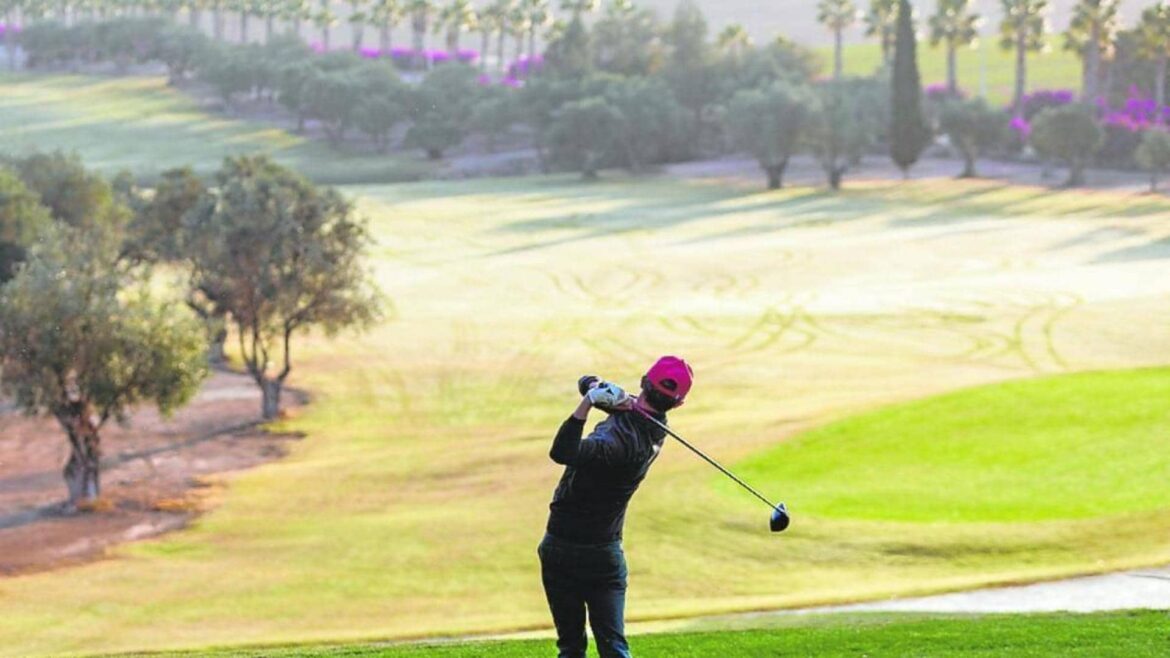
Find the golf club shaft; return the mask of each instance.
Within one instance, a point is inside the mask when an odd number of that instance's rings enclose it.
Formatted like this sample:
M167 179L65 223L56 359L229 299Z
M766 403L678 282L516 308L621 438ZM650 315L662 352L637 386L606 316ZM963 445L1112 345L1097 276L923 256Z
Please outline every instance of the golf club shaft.
M712 458L677 434L666 425L642 409L635 405L635 409L645 417L650 420L683 445L711 465L730 478L746 490L765 503L773 510L778 506Z

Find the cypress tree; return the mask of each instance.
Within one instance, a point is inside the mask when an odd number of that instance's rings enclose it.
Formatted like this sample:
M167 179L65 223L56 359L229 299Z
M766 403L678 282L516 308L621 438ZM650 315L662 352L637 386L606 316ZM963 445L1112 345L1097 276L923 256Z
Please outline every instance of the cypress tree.
M911 5L908 0L899 0L892 82L892 122L890 134L891 157L906 176L909 168L916 162L929 141L931 134L923 113L920 76L917 63L916 44Z

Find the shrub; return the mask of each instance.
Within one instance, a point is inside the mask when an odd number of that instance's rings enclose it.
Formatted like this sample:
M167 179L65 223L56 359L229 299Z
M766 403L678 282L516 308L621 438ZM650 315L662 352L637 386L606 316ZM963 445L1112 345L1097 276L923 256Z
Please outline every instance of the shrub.
M1079 105L1068 105L1048 109L1040 113L1032 123L1031 144L1041 156L1055 158L1066 162L1070 170L1067 186L1079 186L1085 183L1084 169L1104 144L1104 133L1091 111Z
M940 128L947 135L953 145L963 156L965 165L960 178L977 177L976 162L978 157L1002 143L1008 132L1008 116L1006 112L992 108L982 99L973 100L952 100L942 104L939 117Z
M1151 129L1144 133L1141 143L1136 152L1136 160L1143 168L1150 172L1150 181L1151 191L1157 191L1158 180L1159 176L1170 172L1170 134L1164 129Z

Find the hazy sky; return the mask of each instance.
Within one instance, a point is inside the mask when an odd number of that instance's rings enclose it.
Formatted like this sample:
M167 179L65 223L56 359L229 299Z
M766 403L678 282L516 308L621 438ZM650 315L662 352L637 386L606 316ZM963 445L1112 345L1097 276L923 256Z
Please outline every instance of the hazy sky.
M815 21L817 0L696 0L710 21L712 32L729 23L742 23L758 42L769 40L779 33L809 45L822 45L831 43L831 35ZM1055 29L1062 30L1068 25L1070 8L1075 4L1075 0L1051 0L1051 23ZM1000 0L970 0L980 13L991 18L985 30L997 27L1000 14ZM1155 4L1155 0L1122 0L1122 12L1125 24L1129 25L1136 21L1144 7ZM638 5L655 8L663 19L669 18L678 0L636 0ZM926 15L934 10L936 0L912 0L920 16ZM862 30L856 28L849 33L849 42L859 41L864 38ZM854 0L863 9L868 6L868 0Z

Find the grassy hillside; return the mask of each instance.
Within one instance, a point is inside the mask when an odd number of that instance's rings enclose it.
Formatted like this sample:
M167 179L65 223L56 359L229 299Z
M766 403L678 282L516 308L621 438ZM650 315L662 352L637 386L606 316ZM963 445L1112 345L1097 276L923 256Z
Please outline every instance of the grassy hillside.
M780 620L780 628L739 631L703 632L634 636L630 646L637 656L672 658L711 658L719 656L744 656L842 658L905 658L913 656L944 656L956 658L1027 658L1045 656L1072 658L1153 658L1165 655L1167 644L1165 630L1168 619L1165 612L1146 611L1089 615L1059 615L991 616L952 618L874 615ZM310 658L342 655L369 658L519 658L549 653L551 639L405 646L352 645L269 648L254 652L237 650L199 652L208 658L232 657ZM163 654L174 658L188 654Z
M1170 371L1160 369L1135 372L1097 373L1024 381L974 389L878 410L820 428L752 458L743 467L749 478L780 482L823 516L899 521L1032 522L1147 513L1170 506L1170 458L1157 438L1170 429L1164 413L1148 402L1170 396Z
M958 78L960 87L974 96L986 88L986 97L992 102L1003 105L1010 103L1014 90L1015 72L1014 53L1000 49L996 43L991 43L980 49L964 49L958 53ZM1080 60L1055 44L1048 52L1029 54L1027 86L1029 90L1044 89L1080 89ZM869 75L881 65L881 52L878 43L868 42L854 44L847 47L844 54L845 70L848 75ZM946 60L945 49L932 47L924 40L919 46L919 68L924 85L946 83ZM823 74L831 74L832 49L823 47L818 50L824 65Z
M428 165L409 156L392 157L341 152L267 124L207 113L186 95L166 86L163 78L110 78L18 75L0 72L0 152L20 152L60 148L79 152L88 164L110 174L124 169L140 176L150 176L168 167L191 165L203 173L215 169L226 155L265 152L319 181L333 183L414 180L426 172Z
M114 559L74 569L4 580L0 612L0 654L22 656L60 652L431 635L548 627L534 553L558 469L546 459L551 433L573 405L576 376L594 371L630 384L658 353L682 353L698 370L693 399L671 417L679 431L730 463L745 459L802 430L851 412L975 384L1047 373L1166 362L1163 246L1170 231L1170 205L1148 198L1016 188L985 182L856 183L840 196L805 188L766 193L727 184L616 178L589 186L569 177L345 188L374 221L376 274L395 308L390 319L367 333L330 342L315 336L297 348L296 384L315 392L315 403L281 428L306 434L288 458L233 478L220 508L177 535L117 549ZM785 453L784 470L756 470L755 485L791 503L796 523L786 535L770 535L759 503L730 489L692 456L670 445L632 506L626 539L632 573L630 617L643 620L922 593L1166 561L1170 510L1154 505L1105 506L1076 514L1002 514L997 496L981 497L956 518L947 490L837 508L890 480L937 482L940 459L922 460L908 449L876 462L869 454L892 440L877 430L837 451L819 444ZM1162 397L1147 371L1098 379L1095 390L1140 389L1128 412L1147 427L1112 437L1100 447L1141 459L1145 437L1165 434ZM971 492L1025 480L1035 464L1018 460L1018 435L985 436L984 458L956 475ZM1090 498L1104 474L1063 440L1052 449L1053 472L1083 482ZM1056 378L1044 422L1054 427L1083 420L1085 395L1062 397ZM1003 427L1026 421L1018 407L1003 404ZM1153 501L1165 499L1155 470L1144 481ZM932 437L925 431L907 439L929 448Z

